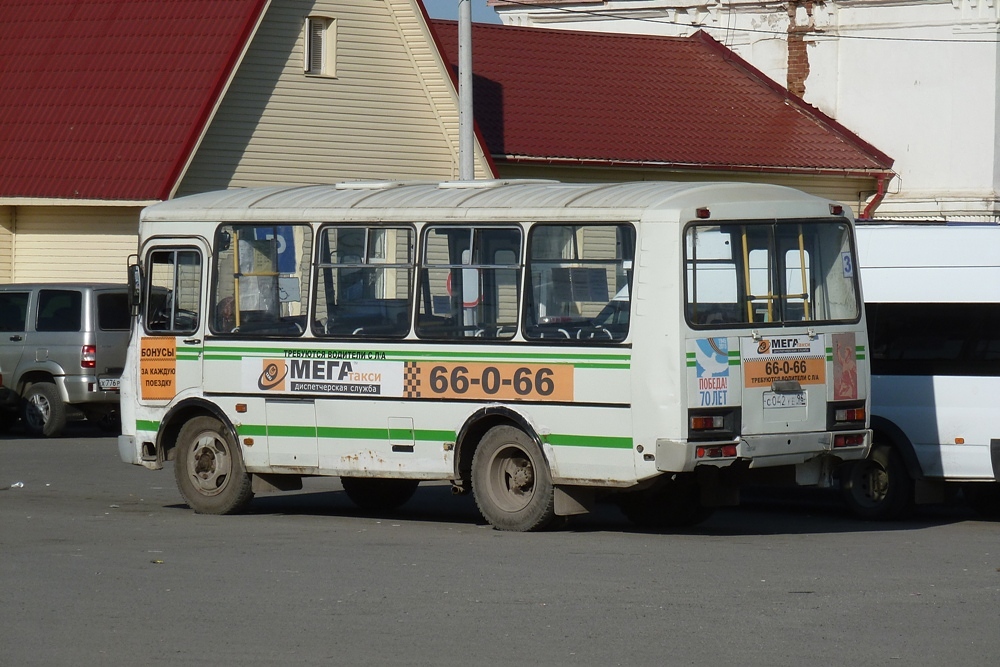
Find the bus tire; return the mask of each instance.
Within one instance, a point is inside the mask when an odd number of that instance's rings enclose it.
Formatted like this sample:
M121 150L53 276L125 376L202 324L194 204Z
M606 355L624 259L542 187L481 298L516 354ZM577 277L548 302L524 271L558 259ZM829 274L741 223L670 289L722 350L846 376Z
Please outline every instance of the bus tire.
M472 464L472 487L477 506L483 516L495 529L521 532L539 530L550 526L555 519L554 502L554 489L548 467L541 449L536 442L523 431L511 425L498 425L486 432L474 453Z
M713 509L704 505L701 501L700 489L693 474L680 474L666 480L649 490L623 494L619 499L619 506L626 517L638 527L652 529L665 529L690 527L703 522L711 516Z
M25 394L21 405L22 409L22 419L27 430L31 434L37 436L51 437L58 436L63 430L66 424L66 407L61 398L58 389L53 382L36 382L29 387Z
M225 427L218 419L208 416L198 416L185 423L178 435L174 470L176 484L183 498L197 514L234 514L244 510L253 497L251 476L246 472L240 449L232 441Z
M888 521L900 519L912 508L914 495L914 484L907 471L901 455L895 448L885 444L875 444L866 459L848 464L842 474L841 487L844 500L854 514L865 519L879 521Z
M348 497L359 508L366 511L383 511L395 509L406 503L414 494L419 484L419 480L373 478L341 477L341 483Z
M964 484L962 488L963 494L969 504L980 517L990 520L1000 520L1000 482L978 482Z

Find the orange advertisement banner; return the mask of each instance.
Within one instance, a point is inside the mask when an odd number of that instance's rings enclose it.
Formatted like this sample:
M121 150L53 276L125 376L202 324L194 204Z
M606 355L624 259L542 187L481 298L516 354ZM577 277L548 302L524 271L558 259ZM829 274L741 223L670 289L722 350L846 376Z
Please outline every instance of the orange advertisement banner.
M140 375L141 397L145 400L170 400L176 395L176 339L165 337L142 337L141 342Z
M463 363L407 362L404 371L404 396L408 398L436 398L490 400L572 401L574 393L574 368L570 365L555 364Z
M802 385L813 384L825 384L826 359L821 357L812 357L808 358L781 358L762 360L744 360L743 364L744 384L746 388L768 388L775 381L783 381L796 380Z

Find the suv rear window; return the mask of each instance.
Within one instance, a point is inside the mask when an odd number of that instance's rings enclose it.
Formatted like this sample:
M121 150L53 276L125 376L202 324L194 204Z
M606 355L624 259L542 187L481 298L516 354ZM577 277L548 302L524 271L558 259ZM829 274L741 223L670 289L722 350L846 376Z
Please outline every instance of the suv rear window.
M130 326L130 312L126 293L107 293L98 295L97 299L98 321L99 330L128 330Z
M75 332L81 330L82 300L82 292L71 290L42 290L39 292L38 313L36 331L55 332Z

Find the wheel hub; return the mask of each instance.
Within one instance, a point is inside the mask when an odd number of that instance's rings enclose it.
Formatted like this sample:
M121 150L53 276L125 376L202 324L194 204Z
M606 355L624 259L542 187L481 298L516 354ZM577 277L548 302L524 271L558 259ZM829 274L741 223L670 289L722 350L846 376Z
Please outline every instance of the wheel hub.
M529 462L525 461L521 461L512 463L512 470L508 472L509 476L508 484L508 488L515 493L524 493L530 490L533 484L534 478L534 472Z

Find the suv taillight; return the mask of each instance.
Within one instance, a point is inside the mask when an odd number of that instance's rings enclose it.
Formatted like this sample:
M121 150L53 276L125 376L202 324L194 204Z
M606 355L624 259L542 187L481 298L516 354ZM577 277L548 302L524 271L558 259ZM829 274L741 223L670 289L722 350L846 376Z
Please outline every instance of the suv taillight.
M82 347L81 358L81 368L96 368L96 346L92 345L85 345Z

